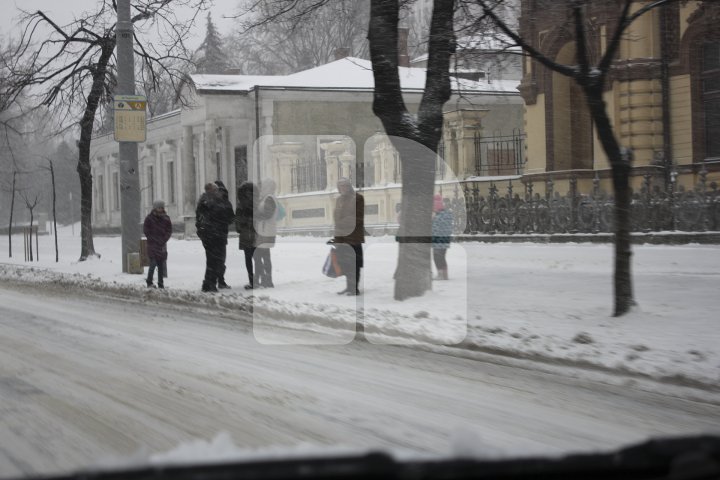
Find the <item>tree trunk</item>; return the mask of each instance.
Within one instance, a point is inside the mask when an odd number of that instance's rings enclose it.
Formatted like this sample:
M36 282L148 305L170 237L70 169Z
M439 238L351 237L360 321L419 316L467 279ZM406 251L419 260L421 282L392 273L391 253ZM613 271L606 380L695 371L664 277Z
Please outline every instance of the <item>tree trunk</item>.
M30 217L29 238L29 259L31 262L34 261L33 248L33 243L32 245L33 237L33 225L34 221L33 210L32 208L29 208L30 212Z
M54 240L55 246L56 259L56 263L59 262L58 236L57 232L56 209L56 193L55 180L54 169L52 161L49 161L50 167L52 187L52 199L53 221L53 230L55 238Z
M16 179L17 173L15 170L13 173L12 192L10 212L9 221L8 236L9 244L8 242L9 248L9 257L12 258L12 230L14 207L15 197Z
M402 165L409 165L402 170L401 233L398 237L399 241L399 253L394 295L395 300L404 300L408 298L420 296L432 288L431 252L432 220L432 199L434 191L435 167L435 152L417 143L403 139L395 138L393 142L402 159L407 159Z
M403 182L402 193L400 245L394 295L396 301L422 295L431 288L431 239L432 199L434 188L437 145L441 137L443 120L442 107L449 100L451 92L449 77L450 56L454 49L453 15L454 11L454 0L435 0L430 33L429 54L426 85L417 118L409 113L403 100L398 68L398 40L399 0L372 0L370 22L368 34L375 83L373 111L383 124L385 131L400 155Z
M619 143L615 137L602 95L602 88L586 88L585 91L598 134L600 140L611 164L614 194L615 198L615 240L614 293L615 307L614 316L621 316L629 311L634 304L631 271L631 253L630 231L631 227L630 208L631 199L629 181L631 166L629 155L622 155Z
M85 111L80 125L81 129L79 145L79 157L77 169L79 175L81 191L81 251L80 262L92 256L97 256L94 247L92 228L92 172L90 162L90 146L95 117L99 102L104 90L105 79L108 67L115 45L115 37L107 39L93 73L93 84L89 94Z

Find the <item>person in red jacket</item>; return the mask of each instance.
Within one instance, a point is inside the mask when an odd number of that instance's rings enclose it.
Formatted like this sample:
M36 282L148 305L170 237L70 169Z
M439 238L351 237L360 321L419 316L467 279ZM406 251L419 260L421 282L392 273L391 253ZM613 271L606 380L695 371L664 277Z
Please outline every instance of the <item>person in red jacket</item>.
M147 239L147 256L150 263L146 283L149 288L154 288L153 279L154 272L157 267L158 273L158 288L164 288L164 278L166 275L167 250L166 245L172 234L172 223L165 211L165 203L161 200L156 200L153 204L153 209L145 218L143 226L143 232Z

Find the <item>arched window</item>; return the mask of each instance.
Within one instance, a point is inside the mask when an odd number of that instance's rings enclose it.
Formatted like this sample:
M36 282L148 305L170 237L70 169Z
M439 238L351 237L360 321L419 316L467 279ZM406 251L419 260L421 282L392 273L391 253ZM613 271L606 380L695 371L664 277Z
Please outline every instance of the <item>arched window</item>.
M702 109L704 118L705 158L720 159L720 41L713 42L704 42L702 48L702 62L700 75L702 103Z
M552 159L552 170L593 169L593 129L589 109L583 93L581 89L574 80L553 71L550 75L551 81L551 89L549 93L552 99L550 107L546 113L549 117L548 125L552 131L550 155ZM557 63L573 64L575 60L575 46L573 42L568 42L558 53L556 59Z
M678 66L674 69L673 75L679 76L690 75L691 97L692 141L693 162L699 163L709 159L720 160L720 29L716 28L720 20L720 2L701 2L700 7L687 19L688 27L680 42Z

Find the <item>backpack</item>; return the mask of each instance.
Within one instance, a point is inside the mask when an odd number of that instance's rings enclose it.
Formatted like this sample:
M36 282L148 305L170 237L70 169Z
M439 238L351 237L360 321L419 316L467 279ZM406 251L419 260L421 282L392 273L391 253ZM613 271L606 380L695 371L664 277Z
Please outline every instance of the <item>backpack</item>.
M285 218L286 214L286 211L282 204L278 201L277 203L277 207L276 220L279 221Z

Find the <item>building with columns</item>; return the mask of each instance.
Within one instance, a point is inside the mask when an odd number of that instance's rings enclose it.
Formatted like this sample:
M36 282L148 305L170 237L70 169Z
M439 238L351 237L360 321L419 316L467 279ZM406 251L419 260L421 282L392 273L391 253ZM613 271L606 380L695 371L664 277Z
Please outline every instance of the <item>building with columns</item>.
M187 234L193 234L195 205L205 183L220 179L227 185L233 203L237 187L245 180L274 179L278 187L277 195L288 213L279 226L286 231L324 231L331 228L337 178L349 176L366 197L366 223L370 230L383 230L396 222L395 207L400 201L400 159L382 133L382 125L372 111L374 81L370 61L347 57L319 67L285 76L193 75L192 106L148 120L147 141L139 146L139 159L142 212L149 211L154 199L163 198L175 226L185 225ZM438 172L439 185L455 177L462 179L488 174L488 167L499 158L495 149L482 158L482 141L521 132L523 108L516 81L493 81L453 79L453 98L447 103ZM118 147L111 134L94 137L92 147L94 191L93 224L96 229L114 229L120 226ZM418 108L425 82L425 69L400 67L400 74L404 97L411 112Z

